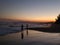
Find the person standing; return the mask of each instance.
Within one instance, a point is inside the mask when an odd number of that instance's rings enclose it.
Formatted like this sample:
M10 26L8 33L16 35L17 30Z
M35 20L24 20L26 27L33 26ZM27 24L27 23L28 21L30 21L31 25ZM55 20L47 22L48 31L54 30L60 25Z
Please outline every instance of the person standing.
M25 38L24 37L23 30L23 23L21 26L21 39Z
M26 30L27 28L26 32L28 36L28 24L26 24Z

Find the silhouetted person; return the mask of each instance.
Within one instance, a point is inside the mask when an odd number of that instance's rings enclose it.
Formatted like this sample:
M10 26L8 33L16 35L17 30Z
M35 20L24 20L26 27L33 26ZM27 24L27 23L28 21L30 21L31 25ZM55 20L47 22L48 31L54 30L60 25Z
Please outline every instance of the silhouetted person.
M21 39L25 38L24 37L23 30L21 33Z
M25 38L24 37L23 30L23 23L21 26L21 39Z
M27 31L26 29L27 36L28 34L28 23L26 26Z
M23 31L23 23L21 26L21 31Z

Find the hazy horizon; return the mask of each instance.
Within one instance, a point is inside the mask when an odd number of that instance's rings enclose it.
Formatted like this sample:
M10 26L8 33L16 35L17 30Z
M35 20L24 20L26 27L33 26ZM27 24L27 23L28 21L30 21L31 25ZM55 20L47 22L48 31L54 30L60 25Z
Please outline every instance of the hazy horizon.
M0 12L1 12L0 18L1 18L5 19L3 18L10 19L19 20L26 21L39 22L48 22L55 21L56 18L60 12L60 7L59 3L60 5L60 0L0 0L1 5L0 6L1 6L0 10L1 8Z

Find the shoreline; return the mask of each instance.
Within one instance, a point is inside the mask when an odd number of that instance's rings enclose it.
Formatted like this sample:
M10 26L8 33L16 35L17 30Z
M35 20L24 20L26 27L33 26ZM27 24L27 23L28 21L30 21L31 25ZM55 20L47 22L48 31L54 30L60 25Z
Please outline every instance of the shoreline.
M60 33L60 30L56 28L50 28L52 27L48 28L41 28L37 27L33 27L28 29L38 31L50 33Z

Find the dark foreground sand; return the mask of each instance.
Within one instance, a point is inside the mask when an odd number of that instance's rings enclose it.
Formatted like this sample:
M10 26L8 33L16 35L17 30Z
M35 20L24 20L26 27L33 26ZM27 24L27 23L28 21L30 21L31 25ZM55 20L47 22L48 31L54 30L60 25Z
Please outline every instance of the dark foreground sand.
M0 36L0 45L60 45L60 37L59 33L49 33L37 31L32 30L28 30L28 35L26 35L26 30L22 33L24 34L24 38L22 40L21 37L21 32L9 34L4 36Z

